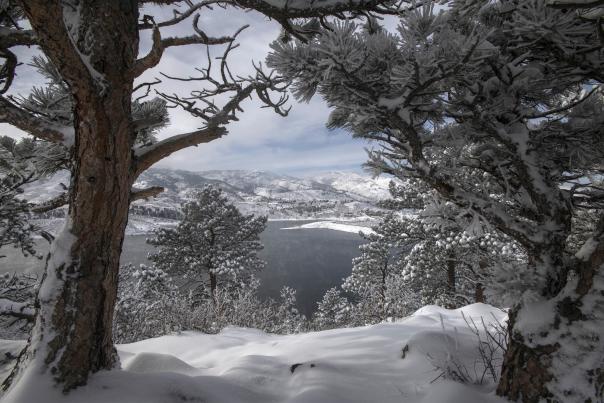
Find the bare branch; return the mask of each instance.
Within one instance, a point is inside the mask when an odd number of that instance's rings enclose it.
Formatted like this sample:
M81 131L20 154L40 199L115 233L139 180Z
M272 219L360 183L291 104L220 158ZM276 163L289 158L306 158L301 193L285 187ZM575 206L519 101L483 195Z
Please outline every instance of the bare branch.
M202 8L206 7L210 8L211 5L216 4L224 2L220 0L207 0L196 4L190 7L186 11L182 12L177 12L174 10L175 17L169 20L158 23L154 25L152 21L152 17L148 16L144 16L140 25L139 23L139 29L151 29L156 26L160 28L177 24L188 18L196 12ZM163 4L170 4L175 3L172 1L167 1Z
M160 80L156 78L154 81L150 82L145 82L141 83L134 87L132 92L133 94L140 89L145 88L146 88L145 94L142 95L133 100L135 101L133 102L137 102L145 98L150 94L151 88L153 86L161 83L161 80Z
M133 69L133 73L135 77L139 76L145 71L157 65L160 61L165 49L174 46L181 46L195 44L215 45L226 44L232 42L240 31L246 27L242 28L232 37L226 36L216 38L207 36L207 34L198 27L199 15L196 15L193 23L193 27L197 35L182 37L173 37L162 39L159 28L155 25L153 32L153 43L152 48L148 54L137 61Z

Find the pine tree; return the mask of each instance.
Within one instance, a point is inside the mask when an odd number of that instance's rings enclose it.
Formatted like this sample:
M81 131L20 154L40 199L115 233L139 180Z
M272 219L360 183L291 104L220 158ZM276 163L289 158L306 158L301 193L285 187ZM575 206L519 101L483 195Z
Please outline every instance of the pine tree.
M31 214L49 211L64 203L61 197L36 205L30 203L22 197L23 187L49 175L62 168L63 159L60 158L61 154L51 143L26 139L16 140L6 136L0 136L0 247L10 245L21 250L26 255L36 256L35 244L32 238L34 234L41 235L50 241L52 237L29 222Z
M147 338L157 337L180 329L186 316L184 312L185 304L181 303L182 297L178 292L178 288L169 275L163 270L153 267L128 265L121 268L119 281L118 296L114 321L114 335L119 343L128 343Z
M545 0L486 2L478 0L447 1L448 8L437 12L430 3L404 15L396 33L368 29L353 22L335 22L326 29L318 29L310 42L276 42L267 63L292 80L295 97L306 101L318 92L333 109L327 126L345 128L355 136L376 142L368 164L374 170L403 179L416 178L432 190L439 206L454 204L465 224L503 233L519 246L526 257L526 268L519 271L502 268L494 273L502 287L520 292L509 315L510 340L497 393L514 400L599 401L603 387L600 365L604 352L602 337L595 329L604 327L604 304L601 266L604 261L604 216L602 212L602 190L597 184L604 158L602 131L604 103L601 90L604 67L599 17L603 7L599 2ZM597 211L598 223L579 249L566 247L579 209ZM550 307L548 314L534 319L534 306ZM593 9L581 12L571 10L587 8L589 2ZM589 340L576 349L578 340Z
M286 115L287 86L282 78L257 66L249 76L232 76L227 57L237 47L236 40L246 27L218 36L206 33L200 25L200 16L212 13L215 2L166 0L159 1L143 0L21 0L0 2L0 122L9 124L36 138L57 144L67 150L71 175L70 188L65 198L69 206L65 228L55 238L41 290L54 291L42 293L33 336L15 371L4 384L4 390L20 378L23 368L32 360L67 391L85 383L90 373L115 367L118 362L111 335L121 250L130 202L157 193L162 189L132 189L139 175L157 162L182 149L216 140L227 134L228 124L238 119L244 102L253 95L280 115ZM306 38L311 34L299 19L332 17L353 18L372 13L393 13L397 11L389 0L335 0L327 2L298 2L292 7L288 1L242 0L219 1L220 8L254 10L279 23L288 37ZM207 55L207 65L199 67L195 77L174 77L167 72L161 80L185 79L191 82L191 94L158 94L160 100L145 100L158 81L145 81L145 76L159 73L156 68L171 48L196 44L202 56ZM17 46L35 46L57 73L49 81L52 92L34 90L33 109L28 96L7 96L22 78L17 72L23 61ZM154 143L137 140L140 134L167 122L163 120L142 118L138 113L147 107L162 106L163 102L182 108L200 121L196 130L174 134ZM171 36L165 31L178 26L192 22L191 35ZM220 63L214 63L206 47L221 46L224 51ZM152 48L141 56L140 36L150 32ZM175 7L172 16L164 20L156 10L158 5ZM60 110L36 108L42 105L51 106L59 100ZM65 88L65 100L54 97ZM75 273L68 282L63 273Z
M361 253L360 257L353 259L352 273L345 280L342 286L344 290L353 294L357 301L357 315L362 305L366 308L363 315L365 323L379 322L389 316L387 299L386 299L388 278L400 270L401 256L404 252L404 247L408 241L406 224L394 214L389 214L377 225L371 228L373 232L366 234L361 231L360 235L368 242L359 247Z
M345 327L351 324L351 307L347 298L341 295L341 291L334 287L326 291L322 299L322 300L317 303L317 309L313 317L313 326L319 330L327 330L329 329Z
M266 228L267 218L241 214L220 189L209 184L196 194L193 201L185 203L182 207L183 219L175 229L160 229L155 232L155 237L147 241L160 249L149 257L158 269L163 270L172 276L184 278L201 299L204 294L215 300L217 287L235 286L249 280L250 276L263 268L266 263L258 257L258 253L263 247L259 237L262 231Z

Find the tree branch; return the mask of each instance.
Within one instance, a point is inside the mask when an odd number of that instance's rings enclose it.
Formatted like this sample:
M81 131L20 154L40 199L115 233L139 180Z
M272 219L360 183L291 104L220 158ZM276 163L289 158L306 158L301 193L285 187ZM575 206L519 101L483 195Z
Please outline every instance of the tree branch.
M43 118L34 115L15 105L4 97L0 97L0 123L8 123L18 128L27 132L33 136L50 142L63 144L68 147L73 146L74 134L74 128L72 127L61 125Z
M153 32L153 43L152 48L147 55L137 61L133 69L133 73L135 77L139 76L145 71L155 66L159 63L166 48L174 46L181 46L194 44L217 45L229 43L233 41L235 37L231 37L225 36L216 38L207 36L202 30L198 28L199 15L196 15L193 23L193 27L197 35L193 35L185 37L173 37L162 39L159 28L155 25Z
M546 5L556 8L591 8L599 6L604 4L604 0L548 0Z
M165 191L165 188L161 187L151 187L143 189L138 189L132 188L130 195L130 200L131 202L143 199L147 199L156 196Z
M163 27L175 25L181 22L189 17L195 13L195 12L204 7L208 7L213 4L223 3L223 0L207 0L196 4L192 6L184 12L179 12L177 13L175 9L174 12L175 16L172 19L160 22L154 25L152 21L152 17L145 15L142 20L143 22L139 25L139 29L151 29L155 27L161 28ZM168 5L175 2L173 1L167 1L163 3Z
M187 133L176 135L151 145L142 147L134 151L137 158L135 174L138 175L150 167L157 162L175 152L191 146L196 146L203 143L207 143L220 138L227 133L226 129L222 127L213 126Z
M0 316L11 316L19 319L23 319L29 321L33 321L35 316L35 310L26 303L21 302L17 302L4 298L0 298Z
M30 30L26 30L12 29L5 27L0 27L0 48L9 48L15 46L29 46L37 44L37 38L34 31Z
M234 0L235 4L241 7L255 10L265 15L278 21L286 19L305 18L320 17L330 15L335 15L347 12L361 12L374 11L382 13L396 12L389 4L393 1L381 0L335 0L327 2L318 0L282 0L278 6L276 1L258 0Z
M34 205L30 210L35 213L42 213L50 211L68 204L69 200L68 199L68 194L69 193L65 192L52 199L45 202Z

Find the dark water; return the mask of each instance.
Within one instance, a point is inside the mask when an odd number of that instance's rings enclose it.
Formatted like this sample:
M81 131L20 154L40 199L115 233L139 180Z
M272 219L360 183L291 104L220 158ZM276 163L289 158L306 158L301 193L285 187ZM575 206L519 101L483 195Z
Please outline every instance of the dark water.
M342 279L351 273L351 259L359 255L358 247L363 241L356 233L348 233L326 229L307 229L283 230L283 228L299 225L310 221L271 221L260 237L266 248L260 254L267 262L267 266L259 275L261 282L260 295L265 298L278 298L280 290L283 286L287 285L297 290L298 304L302 312L308 315L314 311L317 302L327 289L341 284ZM18 250L3 248L0 254L8 257L0 259L0 273L19 271L34 273L41 272L42 262L31 258L25 259ZM147 256L155 248L145 242L147 235L126 236L121 260L122 264L131 263L135 264L148 263ZM44 240L39 242L42 253L49 248Z

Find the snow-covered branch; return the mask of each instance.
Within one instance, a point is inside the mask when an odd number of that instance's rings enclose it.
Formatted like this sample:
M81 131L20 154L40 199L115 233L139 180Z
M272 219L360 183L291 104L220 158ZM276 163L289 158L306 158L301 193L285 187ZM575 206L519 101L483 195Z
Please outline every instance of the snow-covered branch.
M0 122L4 123L8 123L36 137L50 142L62 144L69 147L74 143L74 128L56 123L41 117L34 115L3 97L0 97Z
M4 298L0 298L0 316L9 316L14 317L20 319L24 319L28 321L34 321L35 310L31 307L29 303L21 302L17 302Z
M156 196L166 190L162 187L155 186L143 189L132 188L130 195L130 201L132 202L138 200L147 199Z
M396 14L400 10L396 6L403 2L397 1L397 2L381 0L235 0L234 3L242 7L256 10L278 21L285 19L300 18L309 18L340 14L350 12L362 12L375 11L375 12Z
M143 172L157 162L175 152L191 146L196 146L203 143L208 143L221 137L227 133L227 129L220 127L209 127L194 131L173 136L151 145L138 148L135 152L137 159L136 171L137 175Z
M45 202L33 205L29 210L35 213L42 213L50 211L68 204L69 200L68 199L68 193L64 192L58 196Z

